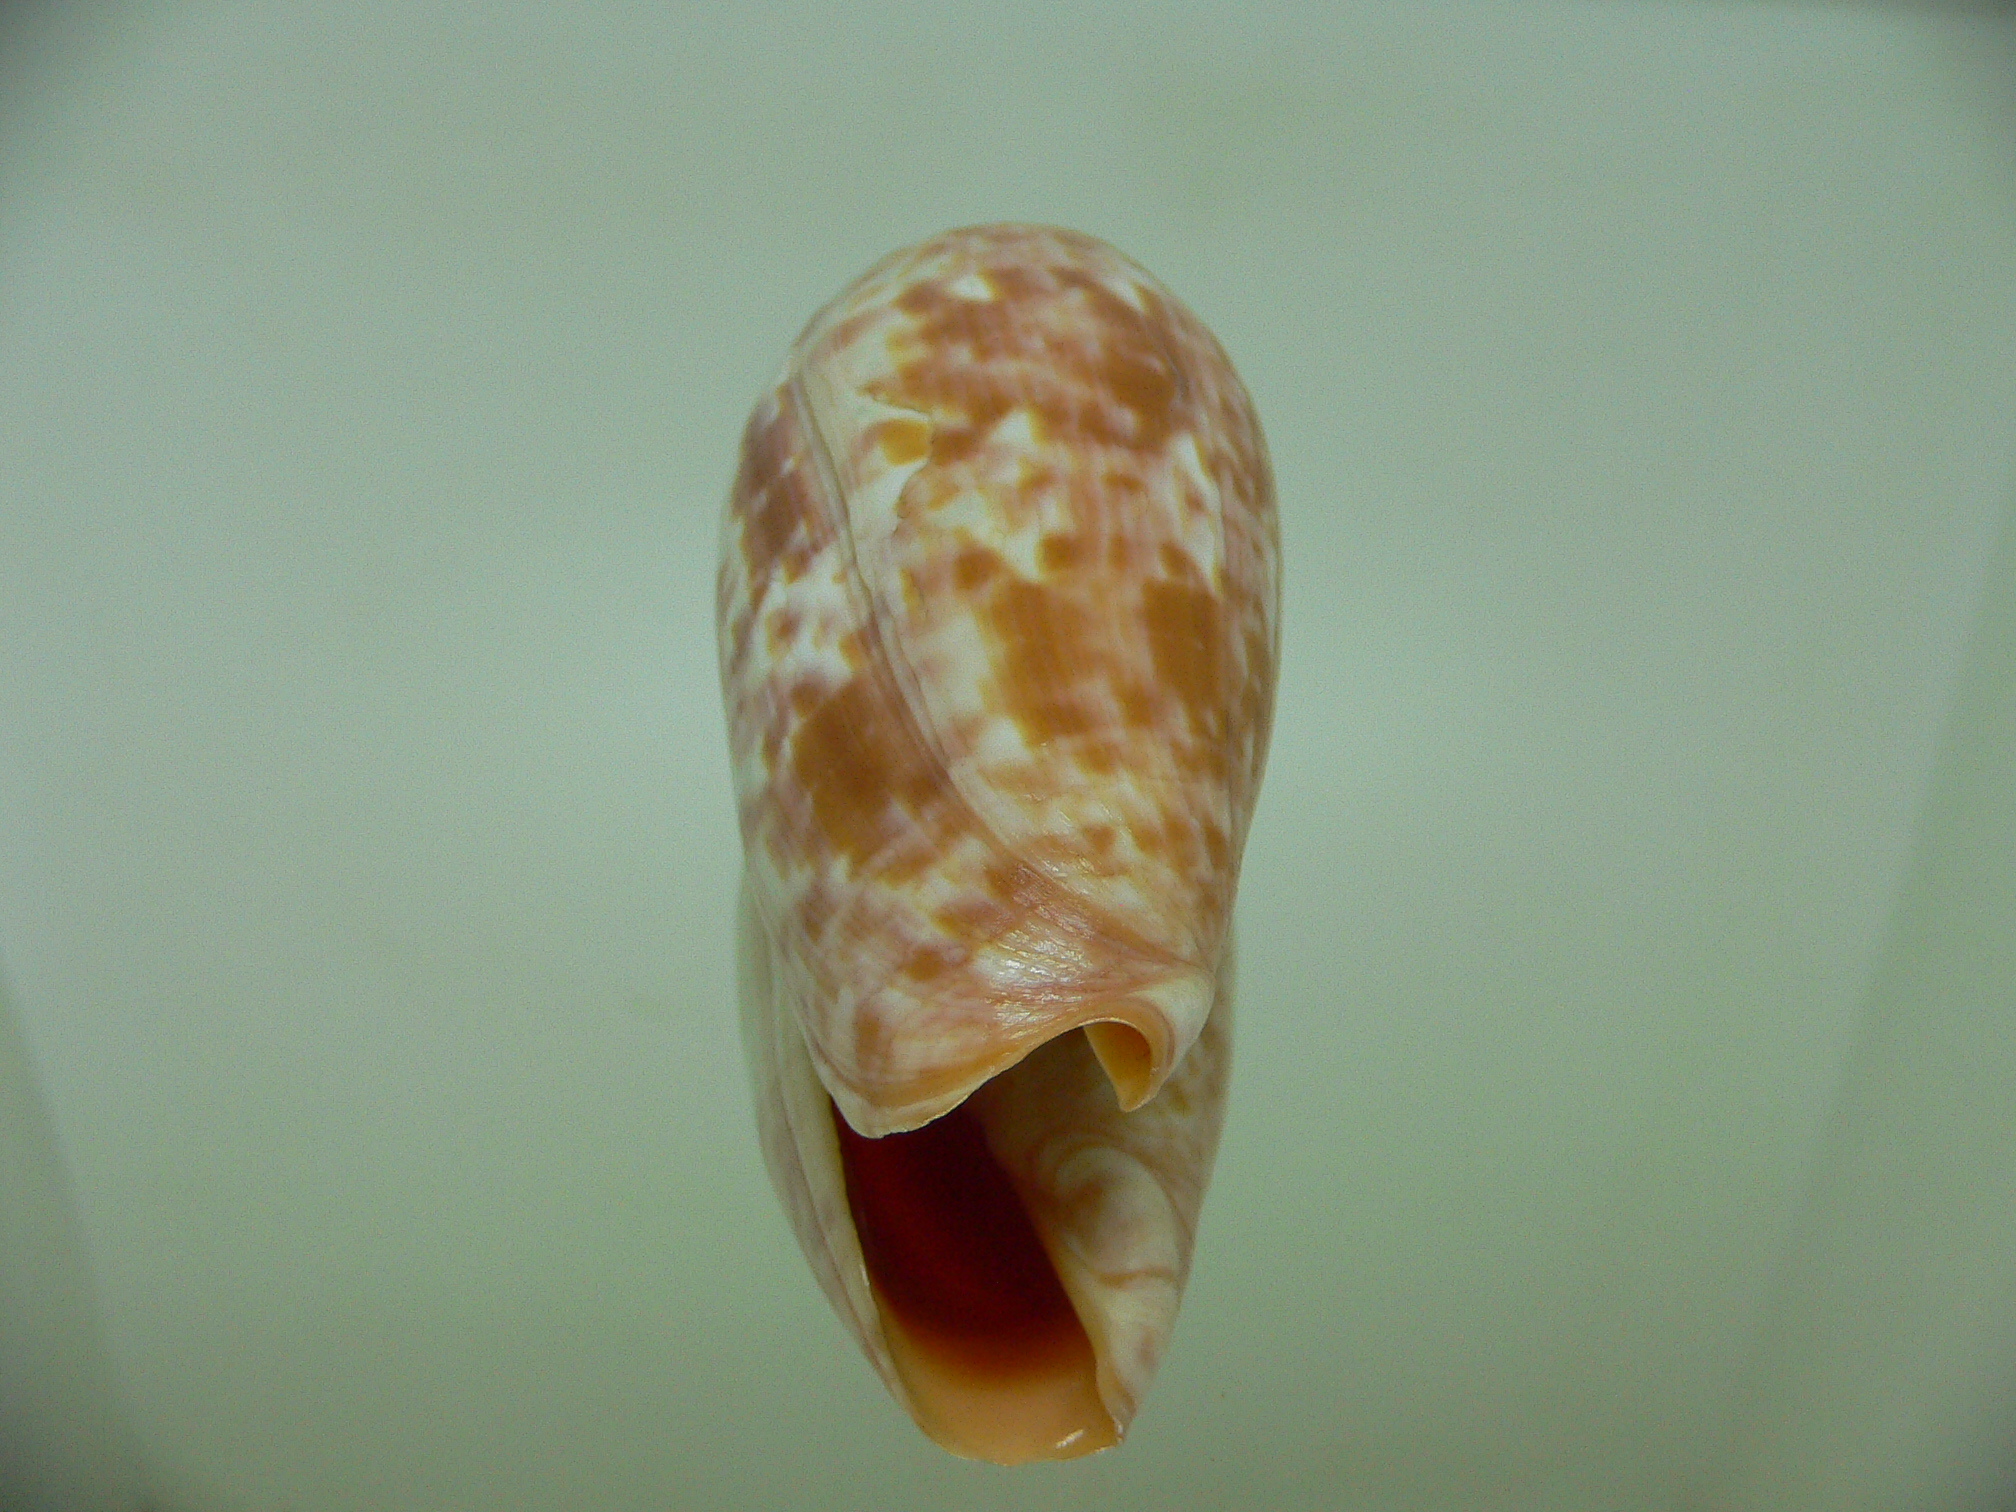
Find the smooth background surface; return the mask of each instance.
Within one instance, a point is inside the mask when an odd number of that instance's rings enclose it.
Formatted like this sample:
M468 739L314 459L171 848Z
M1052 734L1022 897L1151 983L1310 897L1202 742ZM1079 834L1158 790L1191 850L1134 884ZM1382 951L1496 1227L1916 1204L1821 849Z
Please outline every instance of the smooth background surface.
M2010 1423L2009 1297L1976 1288L1964 1351L1923 1327L1899 1396L1895 1340L1829 1341L1830 1318L1951 1294L1923 1283L1927 1232L2016 1246L1981 1175L2016 1148L1992 1059L1953 1050L1899 1080L1879 1027L1955 1009L1992 1050L2016 975L1991 949L1962 991L1923 966L1957 897L2007 906L2008 863L1944 868L1938 846L2015 802L1994 699L2009 653L1977 640L1970 702L1955 699L1996 537L2016 492L2016 59L2008 21L1830 9L1514 5L1004 13L1000 6L862 7L329 7L187 4L16 14L0 36L0 943L21 1049L7 1048L9 1306L44 1320L94 1412L116 1393L159 1506L172 1510L901 1507L1670 1508L1751 1496L1830 1435L1885 1467L1865 1505L1990 1493ZM1288 555L1286 655L1273 760L1245 871L1236 1098L1178 1338L1129 1445L1094 1462L1008 1474L944 1459L885 1401L806 1276L759 1168L730 1009L734 838L711 648L713 534L743 415L810 311L881 252L949 225L1004 217L1066 222L1114 240L1191 302L1233 353L1270 428ZM1988 1078L1968 1138L1904 1141L1922 1168L1863 1169L1855 1117L1919 1128L1960 1073ZM1897 1237L1839 1214L1892 1213L1895 1188L1931 1194ZM98 1485L130 1485L112 1427Z

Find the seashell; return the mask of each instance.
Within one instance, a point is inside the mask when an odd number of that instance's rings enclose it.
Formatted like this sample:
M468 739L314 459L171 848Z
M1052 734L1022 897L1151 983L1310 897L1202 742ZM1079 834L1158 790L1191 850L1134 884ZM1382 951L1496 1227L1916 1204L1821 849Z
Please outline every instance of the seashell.
M1115 1444L1127 1430L1171 1332L1222 1121L1229 1071L1232 906L1241 853L1265 759L1278 651L1278 539L1269 462L1252 404L1213 336L1146 272L1102 242L1061 229L1006 224L957 230L885 258L814 316L748 423L726 516L718 588L721 668L745 856L738 986L762 1144L773 1182L821 1286L898 1402L944 1448L1001 1463L1075 1456Z

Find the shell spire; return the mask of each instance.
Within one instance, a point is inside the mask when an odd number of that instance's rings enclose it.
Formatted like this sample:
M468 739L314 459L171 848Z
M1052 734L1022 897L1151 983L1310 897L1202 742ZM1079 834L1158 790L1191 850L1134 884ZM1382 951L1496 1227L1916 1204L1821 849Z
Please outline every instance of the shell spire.
M947 1448L996 1460L1070 1456L1117 1441L1133 1414L1174 1320L1219 1125L1229 1059L1229 930L1239 858L1265 758L1278 645L1278 545L1268 456L1249 400L1216 341L1153 277L1100 241L1051 227L991 226L955 231L884 259L814 317L749 422L726 518L719 589L722 673L745 856L741 993L766 1158L815 1273L898 1399Z

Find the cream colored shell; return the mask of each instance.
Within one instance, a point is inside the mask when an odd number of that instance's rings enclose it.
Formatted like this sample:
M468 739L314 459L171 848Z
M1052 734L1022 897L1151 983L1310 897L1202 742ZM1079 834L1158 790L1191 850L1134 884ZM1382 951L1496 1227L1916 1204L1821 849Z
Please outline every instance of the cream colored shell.
M884 259L813 318L748 425L724 531L719 603L722 674L745 857L741 991L765 1157L822 1286L900 1401L947 1448L995 1459L1066 1456L1116 1441L1131 1419L1173 1323L1222 1112L1229 1052L1229 926L1239 859L1264 761L1277 653L1278 549L1269 464L1252 406L1214 338L1147 273L1099 241L1050 227L992 226L955 231ZM941 1306L928 1328L907 1310L892 1237L871 1233L865 1174L905 1148L853 1139L897 1139L960 1106L1013 1191L1074 1313L1079 1364L1013 1362Z

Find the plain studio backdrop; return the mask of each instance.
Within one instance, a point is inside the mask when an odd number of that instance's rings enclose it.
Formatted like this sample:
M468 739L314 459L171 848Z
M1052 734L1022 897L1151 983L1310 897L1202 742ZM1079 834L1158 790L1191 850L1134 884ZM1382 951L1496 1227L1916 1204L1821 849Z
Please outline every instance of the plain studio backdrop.
M745 1508L1912 1509L1988 1504L2016 1471L2016 336L2016 59L2009 20L1827 8L1492 5L1180 7L184 4L15 11L0 34L0 1459L18 1505L200 1512ZM1167 281L1222 337L1269 426L1286 540L1285 653L1274 754L1246 862L1234 1103L1179 1332L1130 1442L1096 1461L1004 1472L947 1459L886 1400L799 1260L759 1164L731 1004L731 904L738 865L711 636L715 531L743 417L810 311L881 253L954 224L1056 221L1108 238Z

